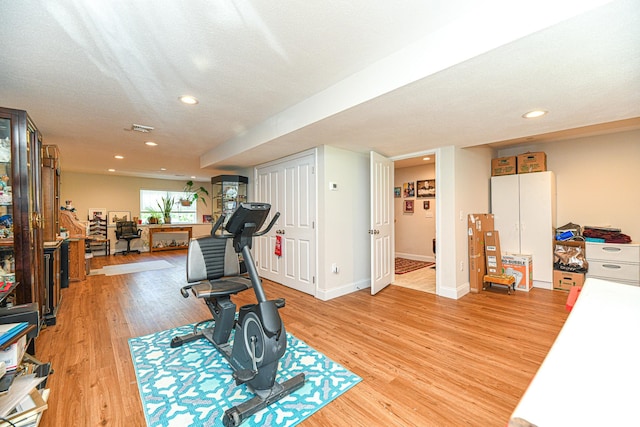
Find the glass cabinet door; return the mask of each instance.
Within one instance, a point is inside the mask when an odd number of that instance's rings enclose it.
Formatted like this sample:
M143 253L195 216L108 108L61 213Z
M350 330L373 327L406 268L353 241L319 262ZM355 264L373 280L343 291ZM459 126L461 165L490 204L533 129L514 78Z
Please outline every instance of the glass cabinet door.
M248 178L243 176L233 175L221 175L212 178L213 190L212 196L213 198L213 217L214 221L223 214L226 216L225 223L231 215L237 208L239 204L247 202L247 190Z
M4 303L6 298L11 294L15 286L16 279L15 274L14 237L13 216L13 189L11 184L12 170L12 124L9 118L0 117L0 300ZM6 302L14 302L10 300Z
M43 266L44 260L42 219L41 214L42 202L40 177L41 167L41 137L37 129L25 111L0 107L0 270L0 300L0 304L12 303L17 304L37 303L40 313L43 313L45 289L43 281ZM10 292L3 294L2 288Z

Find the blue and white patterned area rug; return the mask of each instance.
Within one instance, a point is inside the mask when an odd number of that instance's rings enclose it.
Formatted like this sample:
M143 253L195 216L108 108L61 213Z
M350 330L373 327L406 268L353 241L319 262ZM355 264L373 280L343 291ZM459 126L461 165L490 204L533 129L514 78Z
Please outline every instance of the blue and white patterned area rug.
M225 410L253 397L244 385L236 386L232 376L232 372L225 358L205 339L185 344L181 347L171 349L170 342L174 336L192 332L193 324L132 339L129 343L147 424L151 427L223 426L222 419ZM361 381L359 377L288 333L286 354L281 358L277 381L283 382L301 372L305 372L306 380L304 386L247 419L241 426L295 426Z

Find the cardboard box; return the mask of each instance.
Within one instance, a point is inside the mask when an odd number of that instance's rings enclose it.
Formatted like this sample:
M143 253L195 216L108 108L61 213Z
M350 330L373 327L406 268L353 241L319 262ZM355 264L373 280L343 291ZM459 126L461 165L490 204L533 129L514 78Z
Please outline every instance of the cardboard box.
M6 349L4 350L0 350L0 361L4 362L6 367L7 371L15 370L21 362L25 352L26 351L27 341L26 335L23 335L20 339Z
M492 159L491 164L491 176L498 176L516 174L517 172L516 166L517 164L516 156L512 156L506 157Z
M554 270L553 275L553 288L559 290L570 290L576 286L583 286L585 278L584 273L575 273L557 270Z
M485 246L485 232L494 229L494 214L468 214L468 243L469 265L469 273L470 291L476 293L480 292L483 287L483 278L486 273Z
M517 156L517 169L519 174L526 173L538 172L542 172L547 170L546 165L546 154L543 152L529 152Z
M491 275L499 275L503 274L502 259L500 247L499 234L498 230L492 230L485 233L485 245L486 267L486 274Z
M505 274L515 276L516 278L515 289L529 292L533 284L532 273L532 255L514 254L502 254L502 266Z

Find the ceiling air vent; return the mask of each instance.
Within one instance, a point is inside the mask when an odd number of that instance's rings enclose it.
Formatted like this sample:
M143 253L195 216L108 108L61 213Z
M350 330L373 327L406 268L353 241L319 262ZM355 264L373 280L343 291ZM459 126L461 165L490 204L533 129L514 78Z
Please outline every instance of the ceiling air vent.
M133 124L131 130L143 133L148 133L154 129L154 128L150 126L146 126L137 124Z

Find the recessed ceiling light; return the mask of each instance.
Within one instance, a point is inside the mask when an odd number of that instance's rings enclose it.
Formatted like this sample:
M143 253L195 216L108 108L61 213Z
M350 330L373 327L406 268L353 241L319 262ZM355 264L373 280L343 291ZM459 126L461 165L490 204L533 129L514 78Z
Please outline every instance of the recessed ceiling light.
M167 169L163 167L159 169L161 170L159 171L166 171Z
M196 179L196 176L192 176L189 178L193 179Z
M115 169L109 168L111 169L108 169L109 172L115 172Z
M522 115L523 118L535 118L543 116L547 114L548 112L549 111L541 110L532 110Z
M194 97L190 95L184 95L179 98L181 102L189 105L193 105L198 104L199 101Z
M124 156L120 155L115 155L114 158L117 159L124 159Z
M430 160L430 157L424 157L423 160L426 161Z
M152 141L147 141L146 140L145 145L150 146L157 146L158 144Z

